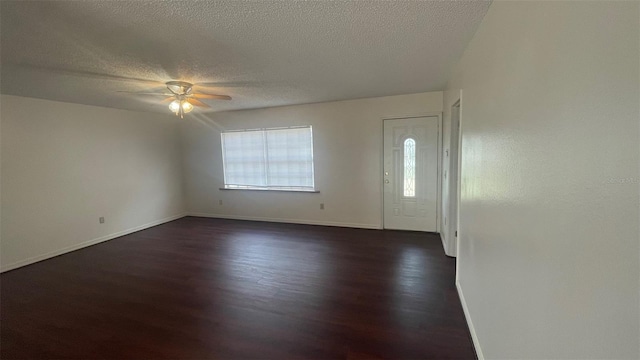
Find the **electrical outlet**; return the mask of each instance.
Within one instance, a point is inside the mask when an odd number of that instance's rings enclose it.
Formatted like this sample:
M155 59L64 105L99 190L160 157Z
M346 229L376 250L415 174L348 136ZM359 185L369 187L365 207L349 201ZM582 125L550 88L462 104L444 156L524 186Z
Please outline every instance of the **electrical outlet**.
M219 205L223 205L223 201L221 200L219 200Z
M102 224L106 221L105 220L104 217L99 217L99 223Z
M320 205L320 209L323 210L324 210L324 203L321 203Z

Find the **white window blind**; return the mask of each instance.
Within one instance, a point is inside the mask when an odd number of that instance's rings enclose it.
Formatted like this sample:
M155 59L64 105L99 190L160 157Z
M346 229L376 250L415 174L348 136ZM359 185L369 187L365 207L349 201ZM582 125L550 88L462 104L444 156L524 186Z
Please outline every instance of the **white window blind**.
M267 129L225 132L221 133L225 188L238 189L283 190L314 191L313 154L312 126L303 127Z

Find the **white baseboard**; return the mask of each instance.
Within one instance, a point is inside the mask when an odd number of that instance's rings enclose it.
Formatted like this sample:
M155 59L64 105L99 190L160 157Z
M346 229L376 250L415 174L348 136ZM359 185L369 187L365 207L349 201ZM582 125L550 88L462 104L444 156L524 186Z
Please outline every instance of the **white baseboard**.
M269 222L288 223L299 224L316 225L342 227L356 228L371 229L382 229L381 225L373 224L361 224L353 223L333 222L323 221L292 219L271 218L261 217L254 217L235 215L228 215L204 213L192 212L194 213L188 213L188 216L216 218L239 220L260 221Z
M186 216L186 213L177 215L155 221L142 225L104 236L86 241L51 252L33 257L6 265L2 265L0 268L0 272L4 272L28 265L54 257L60 255L89 246L106 241L155 226L181 218Z
M463 310L470 332L474 347L479 360L484 360L484 356L481 349L473 323L470 316L466 301L464 297L462 289L458 280L456 278L456 286L459 297Z

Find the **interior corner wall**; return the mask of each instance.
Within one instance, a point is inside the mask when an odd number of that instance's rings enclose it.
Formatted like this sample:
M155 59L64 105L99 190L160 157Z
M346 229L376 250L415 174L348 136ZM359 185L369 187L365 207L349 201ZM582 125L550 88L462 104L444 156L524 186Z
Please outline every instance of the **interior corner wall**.
M368 228L382 228L382 140L383 118L440 113L442 109L442 92L425 93L250 110L214 113L207 117L196 114L183 123L185 180L188 212L193 215L258 220ZM308 125L313 126L315 182L320 193L306 193L232 190L218 190L224 186L220 132L226 130L278 127ZM320 209L321 202L325 205L325 210Z
M179 121L170 115L135 112L5 95L0 96L2 198L1 207L0 269L4 271L28 264L183 216L184 212ZM105 217L105 224L99 224L99 217Z
M639 136L640 2L502 2L494 1L467 49L444 95L448 107L462 91L461 109L462 143L462 179L457 282L480 357L491 359L639 359L639 230L640 140Z

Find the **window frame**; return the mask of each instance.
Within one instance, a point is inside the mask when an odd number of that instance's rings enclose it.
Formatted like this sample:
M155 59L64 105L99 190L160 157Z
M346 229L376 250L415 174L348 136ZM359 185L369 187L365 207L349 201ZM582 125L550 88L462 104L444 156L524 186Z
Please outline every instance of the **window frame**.
M317 193L321 192L316 188L315 173L314 140L313 139L313 129L312 125L303 125L299 126L278 127L266 128L242 129L221 131L221 154L223 166L223 178L224 186L219 188L219 190L232 190L257 191L280 192L311 193ZM227 184L227 174L225 158L224 139L224 133L263 131L264 148L268 148L266 132L270 131L274 131L294 129L307 129L308 127L310 134L311 173L312 187L302 186L272 186L268 185L264 186L248 185ZM268 174L269 162L266 156L264 162L265 170ZM267 180L269 175L265 174Z

